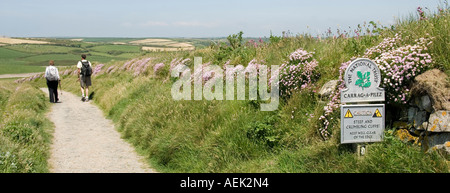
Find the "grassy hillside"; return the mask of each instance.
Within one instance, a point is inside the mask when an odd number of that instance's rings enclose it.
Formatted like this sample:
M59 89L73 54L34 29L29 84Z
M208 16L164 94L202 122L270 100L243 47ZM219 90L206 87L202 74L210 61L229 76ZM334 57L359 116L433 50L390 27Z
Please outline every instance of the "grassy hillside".
M0 173L36 173L48 172L47 160L49 157L49 151L52 128L52 123L44 117L49 105L47 102L48 98L37 88L33 87L28 84L17 84L10 80L0 80L0 162Z
M403 71L415 75L401 74L403 77L410 76L414 77L428 69L437 68L450 75L449 50L449 11L447 7L432 13L413 15L389 27L380 26L374 22L364 23L350 32L327 32L318 37L312 37L308 34L272 36L266 41L244 40L241 33L229 35L226 42L215 43L210 46L190 52L149 53L133 60L110 62L103 66L97 64L94 68L93 85L90 89L93 103L97 104L114 122L124 138L132 143L138 150L158 170L164 172L381 172L449 172L449 163L448 158L434 151L425 153L419 145L401 140L395 127L387 125L384 142L368 144L368 154L360 159L349 144L339 144L339 115L337 95L333 95L329 98L322 98L316 93L327 81L339 78L349 61L358 57L368 57L378 61L380 66L387 60L397 62L399 67L413 66L422 71ZM182 63L193 69L193 57L203 57L203 64L255 65L259 64L292 66L304 70L299 72L286 70L281 82L282 98L278 110L270 112L260 111L259 104L265 101L237 100L224 100L174 101L171 95L171 87L177 79L170 77L171 66ZM391 89L389 93L399 92L400 97L388 95L388 111L402 106L407 99L407 89L409 82L405 81L405 86L381 85L387 89ZM79 86L75 75L64 75L63 80L63 88L80 96ZM393 72L384 65L383 77L388 80ZM45 83L40 79L35 79L32 84L43 87ZM296 87L291 86L289 77L293 78ZM393 60L399 56L406 58L405 60ZM105 51L100 46L98 51ZM309 76L302 76L303 71ZM405 66L404 61L411 62ZM311 68L303 68L306 64ZM76 70L70 66L70 71ZM61 73L67 69L60 69Z
M400 140L396 135L396 129L388 126L384 142L368 144L369 154L363 158L359 158L353 151L351 145L340 145L339 140L339 111L326 112L323 107L333 103L333 99L319 97L316 92L329 80L338 79L347 62L356 57L377 57L384 53L392 53L414 44L418 48L427 47L423 53L423 69L438 68L450 75L448 34L450 34L448 22L450 18L448 7L436 12L407 18L390 27L384 27L371 22L358 26L352 33L328 32L320 37L312 37L307 34L292 36L271 36L268 41L242 41L240 34L229 35L227 43L217 43L205 48L190 52L150 53L137 59L126 62L111 62L101 67L97 66L91 89L93 100L116 124L123 137L132 143L142 155L146 156L154 167L163 172L419 172L450 172L447 158L435 152L424 153L419 145ZM318 63L311 73L317 78L301 82L305 87L300 89L287 86L281 89L291 89L283 96L278 110L271 112L260 111L258 104L265 101L230 101L224 100L176 101L172 99L170 90L176 79L170 77L170 66L183 62L193 68L193 57L203 57L203 62L219 65L255 64L280 65L284 63L288 65ZM63 76L63 87L79 96L79 86L75 75ZM307 59L295 59L295 55L304 51L308 52ZM397 105L403 104L392 97L387 101ZM33 83L43 86L44 82L38 79ZM383 47L387 42L394 42L388 47ZM321 117L326 114L326 123ZM433 58L428 62L428 56Z

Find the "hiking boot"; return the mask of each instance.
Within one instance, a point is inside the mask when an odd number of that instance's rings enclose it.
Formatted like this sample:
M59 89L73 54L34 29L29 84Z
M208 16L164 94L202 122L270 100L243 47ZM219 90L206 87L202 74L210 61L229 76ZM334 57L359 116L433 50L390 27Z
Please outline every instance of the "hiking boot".
M87 98L86 97L85 102L89 102L89 98Z

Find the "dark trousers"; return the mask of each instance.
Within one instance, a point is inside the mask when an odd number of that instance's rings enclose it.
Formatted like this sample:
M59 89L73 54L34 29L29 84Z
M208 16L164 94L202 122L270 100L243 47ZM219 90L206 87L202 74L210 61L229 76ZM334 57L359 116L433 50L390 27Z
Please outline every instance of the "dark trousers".
M51 81L47 80L47 84L49 91L50 102L57 103L55 102L59 101L57 89L58 87L58 81Z

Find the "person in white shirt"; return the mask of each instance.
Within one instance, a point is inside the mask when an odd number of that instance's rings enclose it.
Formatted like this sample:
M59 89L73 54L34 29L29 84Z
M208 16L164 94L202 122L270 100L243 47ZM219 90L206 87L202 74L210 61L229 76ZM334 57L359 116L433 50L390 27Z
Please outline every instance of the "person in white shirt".
M92 85L91 81L92 67L92 63L91 65L90 61L86 60L86 55L84 54L81 55L82 59L82 60L77 63L78 73L78 81L80 81L81 91L82 95L82 99L80 100L87 102L89 101L89 96L88 91L89 93L89 86L91 86Z
M60 82L60 78L58 69L54 66L54 62L52 59L49 63L49 65L46 69L44 76L46 79L47 85L49 90L49 94L50 102L52 103L56 103L59 101L57 87L58 89L58 85Z

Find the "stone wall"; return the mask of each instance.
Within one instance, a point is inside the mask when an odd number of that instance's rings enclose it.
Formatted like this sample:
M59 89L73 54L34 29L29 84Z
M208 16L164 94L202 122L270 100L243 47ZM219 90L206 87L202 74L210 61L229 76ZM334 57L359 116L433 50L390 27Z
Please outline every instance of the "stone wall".
M426 150L432 149L442 151L446 153L450 153L450 84L449 77L444 73L436 69L433 69L422 74L416 77L411 90L411 100L406 110L407 112L407 121L410 131L418 135L422 146Z

